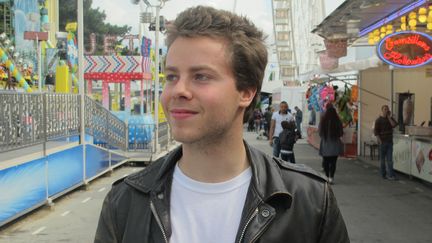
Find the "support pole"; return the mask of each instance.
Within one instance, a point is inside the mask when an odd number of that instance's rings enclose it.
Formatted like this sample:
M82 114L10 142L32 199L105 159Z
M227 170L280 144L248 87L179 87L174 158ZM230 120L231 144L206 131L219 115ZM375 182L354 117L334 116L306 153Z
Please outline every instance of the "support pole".
M38 35L36 35L37 54L38 64L38 91L41 92L42 92L42 79L41 74L42 76L41 66L42 68L41 61L42 57L41 56L41 47L40 42L38 38Z
M160 10L161 5L157 5L156 8L156 15L155 20L156 18L155 43L155 84L154 109L155 132L155 152L158 153L160 149L159 138L158 136L159 132L159 100L159 34L160 24L159 20Z
M389 66L391 79L390 80L390 102L389 107L393 114L394 110L394 106L393 108L394 100L394 94L393 96L394 92L394 66L390 66L392 65Z
M78 77L80 100L80 142L83 147L83 178L84 184L87 184L86 179L86 163L85 130L85 98L84 67L84 36L83 31L84 27L83 18L83 0L77 0L77 12L78 20L77 18L78 26Z

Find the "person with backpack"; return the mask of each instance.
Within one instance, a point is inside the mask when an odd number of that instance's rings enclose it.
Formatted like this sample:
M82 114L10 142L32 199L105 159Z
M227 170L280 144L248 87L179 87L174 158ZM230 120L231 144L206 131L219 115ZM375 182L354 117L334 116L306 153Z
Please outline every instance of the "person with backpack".
M283 129L281 133L279 135L281 151L280 151L282 159L288 162L295 163L295 158L293 149L294 145L295 144L298 137L296 131L296 126L294 122L292 121L283 121L282 120L281 125Z

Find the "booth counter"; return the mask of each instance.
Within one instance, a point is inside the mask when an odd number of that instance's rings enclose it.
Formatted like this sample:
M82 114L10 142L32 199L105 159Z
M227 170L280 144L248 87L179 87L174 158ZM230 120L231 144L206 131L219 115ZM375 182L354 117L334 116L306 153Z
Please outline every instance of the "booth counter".
M393 152L394 169L398 171L432 183L432 137L428 136L415 136L396 134L395 133L393 143L394 143Z

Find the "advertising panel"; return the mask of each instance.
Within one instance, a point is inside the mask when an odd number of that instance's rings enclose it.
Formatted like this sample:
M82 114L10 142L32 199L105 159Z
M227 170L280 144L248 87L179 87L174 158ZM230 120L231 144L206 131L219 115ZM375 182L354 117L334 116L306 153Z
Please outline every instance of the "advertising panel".
M420 178L429 182L432 182L432 145L431 141L425 140L419 140L415 139L412 143L411 169L411 174L416 177Z
M410 174L411 170L411 140L410 138L400 137L396 137L396 135L393 139L393 155L394 169L400 172L407 173L405 174Z

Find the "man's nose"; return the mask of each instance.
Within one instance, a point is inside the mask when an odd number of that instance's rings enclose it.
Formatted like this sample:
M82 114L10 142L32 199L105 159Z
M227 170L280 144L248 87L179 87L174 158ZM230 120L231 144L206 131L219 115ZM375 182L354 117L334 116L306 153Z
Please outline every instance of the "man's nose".
M176 83L174 87L173 88L173 94L174 98L181 98L190 99L192 96L192 89L191 82L190 82L185 78L180 78Z

